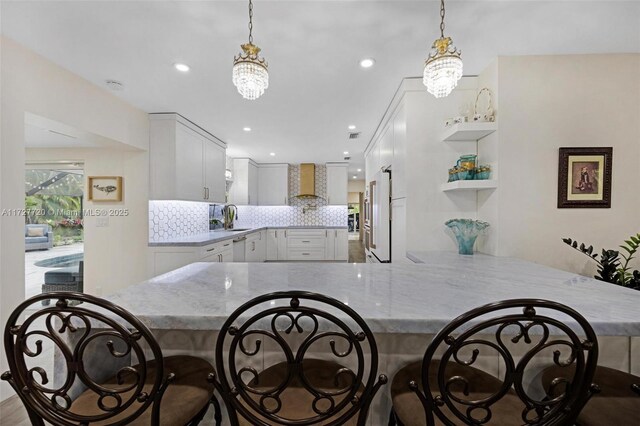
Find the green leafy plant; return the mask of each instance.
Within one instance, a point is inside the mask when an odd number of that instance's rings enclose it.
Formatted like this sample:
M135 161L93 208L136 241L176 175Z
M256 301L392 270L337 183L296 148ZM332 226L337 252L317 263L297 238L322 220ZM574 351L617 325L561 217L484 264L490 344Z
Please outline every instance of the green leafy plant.
M631 269L630 263L640 248L640 232L627 240L619 247L626 252L621 253L620 251L602 249L599 260L597 253L593 253L594 249L593 246L586 247L584 243L580 243L570 238L562 238L563 242L592 259L598 263L598 274L594 277L599 280L635 289L640 291L640 271Z

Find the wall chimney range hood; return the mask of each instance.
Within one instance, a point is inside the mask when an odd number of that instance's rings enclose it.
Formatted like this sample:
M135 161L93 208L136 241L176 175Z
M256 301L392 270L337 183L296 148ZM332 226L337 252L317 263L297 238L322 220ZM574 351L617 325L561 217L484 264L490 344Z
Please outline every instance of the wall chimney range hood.
M308 199L317 199L322 197L317 196L315 192L315 164L311 163L301 163L300 166L300 189L299 194L295 196L295 198Z

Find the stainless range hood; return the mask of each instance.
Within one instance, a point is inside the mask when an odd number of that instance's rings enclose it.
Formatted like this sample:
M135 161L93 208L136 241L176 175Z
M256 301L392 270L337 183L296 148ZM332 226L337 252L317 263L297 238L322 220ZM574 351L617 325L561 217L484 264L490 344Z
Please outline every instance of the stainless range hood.
M300 166L300 190L298 195L296 195L296 198L309 199L317 199L322 197L317 196L315 192L315 164L311 163L301 163Z

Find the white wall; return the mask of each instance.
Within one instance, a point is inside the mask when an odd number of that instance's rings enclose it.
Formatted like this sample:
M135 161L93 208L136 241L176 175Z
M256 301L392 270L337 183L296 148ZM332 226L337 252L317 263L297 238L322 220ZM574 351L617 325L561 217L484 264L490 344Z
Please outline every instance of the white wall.
M353 192L357 193L366 191L365 190L365 182L364 180L360 180L350 179L348 182L348 192L352 193Z
M24 138L25 116L30 113L66 124L82 130L144 150L148 149L148 118L146 113L127 104L104 90L52 63L6 37L1 37L0 42L0 78L2 115L1 120L0 165L0 209L24 209L24 171L25 157ZM12 309L24 299L24 245L23 230L24 218L2 216L0 230L0 301L1 306L0 323L4 325ZM105 236L104 255L108 259L116 255L125 262L115 269L127 270L130 276L143 277L146 273L146 249L139 261L137 256L127 258L117 252L124 249L133 252L122 244L121 233ZM139 157L147 154L133 154L130 159L124 159L116 169L136 178L126 181L125 196L143 196L141 187L148 188L148 173ZM140 232L128 235L127 246L146 243L147 226L146 222L140 226ZM6 398L10 390L3 381L0 385L0 400ZM6 361L2 355L0 365L2 371L6 370ZM129 169L134 165L142 167L134 173ZM103 167L102 172L111 172L111 167Z
M640 54L621 54L617 55L595 55L499 57L496 69L490 70L486 78L498 84L499 160L499 201L497 210L499 229L496 254L517 257L587 275L594 275L595 264L560 241L562 237L570 237L598 247L615 248L631 235L640 232L640 187L637 183L640 160ZM612 207L608 209L557 209L558 147L586 147L613 146Z

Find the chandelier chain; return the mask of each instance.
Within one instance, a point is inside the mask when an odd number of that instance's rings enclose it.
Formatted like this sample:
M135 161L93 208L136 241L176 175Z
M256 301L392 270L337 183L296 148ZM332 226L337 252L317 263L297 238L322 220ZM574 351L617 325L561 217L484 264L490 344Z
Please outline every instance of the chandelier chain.
M441 34L441 38L444 38L445 20L445 7L444 0L441 0L441 7L440 11L441 21L440 26Z
M253 37L252 33L253 27L253 20L252 22L253 16L253 5L252 0L249 0L249 22L248 26L249 30L249 43L253 45Z

